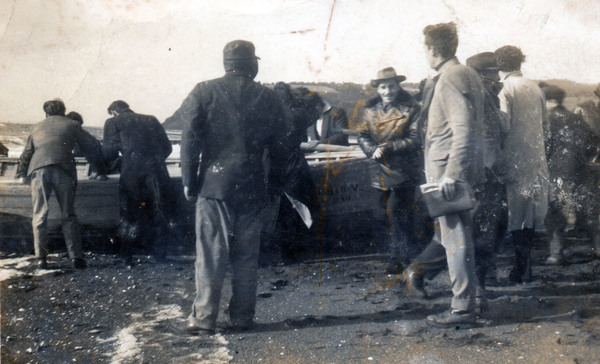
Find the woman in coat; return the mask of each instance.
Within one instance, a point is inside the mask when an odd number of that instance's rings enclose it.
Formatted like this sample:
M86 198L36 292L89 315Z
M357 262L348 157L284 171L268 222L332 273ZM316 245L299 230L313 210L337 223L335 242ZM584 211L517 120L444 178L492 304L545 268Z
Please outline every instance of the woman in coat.
M532 280L531 263L531 246L536 228L542 227L548 210L549 188L549 176L544 144L547 121L545 99L542 91L536 83L523 77L520 69L525 57L519 48L512 46L504 46L495 51L503 87L499 95L500 108L504 115L502 128L505 135L503 152L504 180L506 186L508 207L508 229L511 233L515 249L515 264L509 275L509 283L528 282Z

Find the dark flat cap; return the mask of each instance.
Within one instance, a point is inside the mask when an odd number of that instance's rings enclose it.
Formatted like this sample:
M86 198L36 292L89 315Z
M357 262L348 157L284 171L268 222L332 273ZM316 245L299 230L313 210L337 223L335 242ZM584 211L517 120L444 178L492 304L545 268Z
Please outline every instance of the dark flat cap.
M397 75L395 69L392 67L388 67L378 71L377 76L376 78L371 80L371 86L373 87L377 87L381 81L387 80L394 79L399 83L404 81L407 78L403 75Z
M563 101L566 95L566 91L563 89L557 86L553 85L548 85L542 88L542 89L544 93L546 100L553 100L551 99L557 100L561 103Z
M498 68L496 60L496 55L492 52L482 52L469 57L466 61L466 65L476 70L484 70L488 69L493 70L497 70Z
M226 44L223 50L223 54L224 60L240 60L261 59L255 55L255 48L252 42L247 41L243 40L235 40Z

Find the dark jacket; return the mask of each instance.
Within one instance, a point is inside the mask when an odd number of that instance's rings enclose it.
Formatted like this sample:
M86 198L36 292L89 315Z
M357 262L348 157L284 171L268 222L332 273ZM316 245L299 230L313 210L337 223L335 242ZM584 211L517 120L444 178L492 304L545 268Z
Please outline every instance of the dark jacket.
M25 177L30 175L35 170L39 168L51 165L57 165L67 172L76 180L77 176L73 151L77 145L86 157L91 163L102 163L102 153L99 142L90 134L81 128L81 126L78 122L62 116L51 116L34 126L32 131L28 139L24 150L20 157L19 165L17 173L18 177Z
M280 102L273 91L249 78L229 73L223 77L197 84L174 115L183 121L181 152L181 165L183 184L193 192L198 191L201 197L240 202L267 198L267 175L263 159L266 149L270 150L270 166L277 172L271 173L274 179L279 179L282 174L276 171L285 165L282 161L285 156L277 142L283 130L284 120ZM271 181L278 184L283 181Z
M319 135L317 131L316 123L307 128L307 135L310 140L318 140L319 144L348 145L348 137L343 133L343 129L348 128L348 119L345 110L339 106L333 106L321 114L321 117L323 122L321 135Z
M112 164L119 156L119 151L122 156L121 170L135 171L164 170L165 160L172 151L172 147L164 129L157 119L153 116L137 114L131 111L126 111L117 116L108 119L105 124L104 129L103 152L108 165Z
M383 144L383 157L379 162L380 167L379 173L373 176L372 183L373 187L383 190L401 185L417 183L420 175L421 144L419 140L418 127L418 119L420 112L420 107L406 91L401 90L395 100L389 107L384 108L381 98L377 97L367 103L364 113L362 123L359 128L360 134L358 142L365 155L370 158L377 148Z
M499 99L498 94L501 88L501 84L484 79L483 83L485 91L484 104L484 125L485 131L484 135L483 156L484 167L492 171L498 175L502 173L500 163L500 156L503 145L504 135L502 131L502 117L500 112Z
M590 161L598 152L600 145L599 139L593 132L589 126L577 115L569 111L561 105L554 108L549 111L550 136L546 147L549 172L552 179L560 178L578 183L584 174L588 173L587 165Z

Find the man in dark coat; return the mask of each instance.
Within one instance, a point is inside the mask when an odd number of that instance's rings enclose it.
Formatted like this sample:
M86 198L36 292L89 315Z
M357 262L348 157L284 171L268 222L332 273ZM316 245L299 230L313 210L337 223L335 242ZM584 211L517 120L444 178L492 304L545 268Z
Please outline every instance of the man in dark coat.
M322 111L315 123L307 128L307 133L308 141L305 146L305 148L310 149L322 144L323 145L348 145L348 138L344 131L348 126L348 119L345 110L339 105L333 106L328 102L323 99L320 103Z
M84 268L86 263L83 257L79 227L74 208L75 191L77 183L77 176L73 151L77 146L91 163L102 163L102 154L98 141L92 136L81 128L78 122L65 117L65 104L59 100L52 100L44 103L43 107L47 118L34 126L20 159L17 174L26 183L31 182L33 209L32 225L33 229L35 254L39 268L47 269L47 221L49 205L49 199L54 191L61 211L62 230L70 259L74 268Z
M104 161L101 163L90 163L88 174L88 179L95 180L99 180L104 181L108 179L106 175L106 170L104 165ZM74 111L72 111L66 114L67 118L77 121L81 126L84 123L81 114ZM73 151L75 157L83 157L84 155L78 144ZM97 148L101 148L101 143L96 140Z
M287 157L278 142L285 121L280 101L272 90L253 81L258 71L258 61L253 43L242 40L235 40L225 45L223 52L225 73L223 77L197 84L174 115L183 121L181 152L181 164L184 193L188 201L196 201L196 260L195 265L196 295L188 323L181 327L174 327L175 332L198 335L212 334L215 330L225 272L229 262L232 267L232 296L229 305L229 315L234 328L240 330L246 330L252 327L255 312L260 234L264 226L269 192L267 187L268 183L282 183L279 168L285 167L282 159ZM268 181L265 164L270 164L272 181ZM270 160L265 163L263 157L269 149Z
M274 87L275 93L281 101L285 124L280 127L284 130L282 138L278 140L279 147L287 157L285 164L288 167L284 170L283 183L269 186L272 216L270 222L266 224L261 242L261 265L293 260L304 247L301 242L309 233L309 227L312 221L303 221L297 209L300 209L304 219L316 213L319 206L318 201L317 188L308 164L300 147L301 143L306 139L306 132L308 125L314 124L319 115L322 101L319 95L303 87L292 90L290 85L279 81Z
M502 117L500 113L498 94L503 86L499 82L499 74L495 54L491 52L483 52L466 59L466 65L476 70L481 78L485 90L484 107L484 132L482 149L485 178L484 182L475 186L475 196L478 200L478 204L475 209L474 220L474 232L476 272L481 289L485 289L488 270L495 267L495 251L498 244L502 241L506 231L506 200L504 186L500 178L503 172L500 161L503 144L503 134L501 128ZM481 291L477 296L480 300L484 297Z
M135 114L126 102L120 100L113 102L107 110L113 117L107 120L104 127L103 152L108 164L112 164L118 157L122 158L119 185L119 194L121 219L117 234L121 243L121 254L126 265L131 265L134 244L139 241L152 247L157 259L162 261L166 253L165 241L170 208L171 182L166 166L165 161L173 149L164 129L154 116Z
M590 162L599 155L600 140L580 116L569 111L562 105L566 93L562 88L552 85L543 87L549 114L550 136L546 143L546 152L551 185L552 196L546 221L546 226L549 230L551 236L550 245L550 254L545 263L553 265L563 263L562 236L571 216L576 218L578 223L588 231L592 238L595 249L600 249L600 227L598 223L598 219L600 212L600 204L597 188L600 175L597 164Z

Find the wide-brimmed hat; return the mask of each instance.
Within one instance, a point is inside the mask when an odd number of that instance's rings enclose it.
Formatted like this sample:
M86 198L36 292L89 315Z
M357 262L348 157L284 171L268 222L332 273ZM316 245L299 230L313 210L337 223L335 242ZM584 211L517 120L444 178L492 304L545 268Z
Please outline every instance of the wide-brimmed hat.
M379 83L385 80L395 79L398 83L403 82L407 78L403 75L397 75L395 69L392 67L387 67L377 72L377 78L371 80L371 86L373 87L377 87Z
M223 56L224 60L240 61L256 59L261 59L255 55L255 48L252 42L247 41L243 40L235 40L226 44L223 50Z

